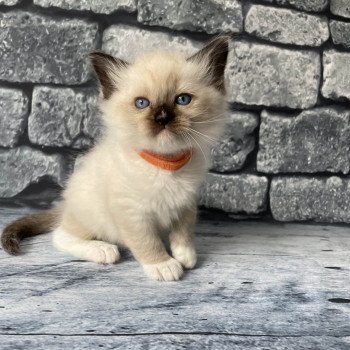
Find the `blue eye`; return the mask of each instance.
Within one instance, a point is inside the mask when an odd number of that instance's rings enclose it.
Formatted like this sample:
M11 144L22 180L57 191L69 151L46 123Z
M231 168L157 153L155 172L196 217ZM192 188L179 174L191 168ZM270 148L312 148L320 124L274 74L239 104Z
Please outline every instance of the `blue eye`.
M135 106L140 109L141 109L145 108L149 106L150 102L148 99L144 98L137 98L135 101Z
M181 94L177 96L175 100L175 103L181 105L188 105L191 101L192 98L191 97L189 94Z

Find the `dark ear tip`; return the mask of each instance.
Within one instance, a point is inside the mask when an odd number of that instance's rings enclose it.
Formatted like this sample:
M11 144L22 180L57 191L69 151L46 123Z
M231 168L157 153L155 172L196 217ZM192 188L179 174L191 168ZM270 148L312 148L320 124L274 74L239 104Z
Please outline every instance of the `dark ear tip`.
M100 51L95 51L90 53L89 54L88 56L90 60L91 61L93 62L99 59L105 59L111 57L111 56L107 54Z
M213 38L212 43L219 46L228 48L230 40L231 40L230 36L226 35L220 35L219 37Z
M89 58L92 64L98 66L105 66L107 62L108 63L111 63L117 67L121 67L122 66L126 67L129 63L121 59L115 57L109 54L105 53L101 51L95 51L88 54Z
M232 38L228 35L219 35L215 38L214 36L214 40L220 40L220 41L228 43L228 41Z

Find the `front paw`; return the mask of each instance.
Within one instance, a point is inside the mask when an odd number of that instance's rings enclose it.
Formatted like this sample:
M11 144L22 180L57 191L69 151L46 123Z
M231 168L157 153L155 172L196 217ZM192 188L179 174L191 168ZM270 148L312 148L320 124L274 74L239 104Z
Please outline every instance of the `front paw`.
M160 281L175 281L180 279L183 274L183 269L181 265L177 260L171 258L167 260L159 263L143 265L144 270L148 276L152 279Z
M195 248L193 246L180 245L172 247L172 254L174 258L178 261L187 269L192 269L196 264L197 260L197 256Z
M85 252L81 255L87 260L101 264L112 264L116 262L120 259L120 254L118 249L116 245L114 245L101 241L94 240L86 242L83 247Z

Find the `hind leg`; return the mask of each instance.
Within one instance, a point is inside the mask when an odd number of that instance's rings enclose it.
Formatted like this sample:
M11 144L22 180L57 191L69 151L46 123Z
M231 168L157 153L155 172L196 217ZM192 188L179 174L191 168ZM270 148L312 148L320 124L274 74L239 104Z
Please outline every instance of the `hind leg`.
M77 258L102 264L109 264L117 262L120 258L120 254L117 246L103 241L94 240L92 236L85 232L83 232L81 228L75 224L76 225L62 225L53 231L53 244L60 250L69 253Z

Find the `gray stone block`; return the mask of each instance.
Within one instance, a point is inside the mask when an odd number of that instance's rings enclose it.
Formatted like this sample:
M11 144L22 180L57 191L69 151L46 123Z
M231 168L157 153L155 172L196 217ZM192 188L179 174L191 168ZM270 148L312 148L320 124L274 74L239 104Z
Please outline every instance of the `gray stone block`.
M102 119L102 115L97 107L96 96L94 98L92 95L92 98L86 106L86 114L84 114L82 121L80 133L78 137L73 141L71 147L81 149L89 148L100 139L103 133L104 127Z
M0 79L15 82L36 82L78 84L87 80L89 75L87 54L96 48L98 36L98 24L88 23L79 19L55 19L19 11L0 14Z
M320 12L326 9L329 2L329 0L263 0L264 2L273 3L285 6L291 6L298 9L308 11Z
M10 88L0 88L0 146L7 147L12 147L16 145L20 136L22 135L26 126L27 119L28 115L28 99L22 90Z
M326 222L341 222L350 223L350 180L334 176L327 178L321 177L317 178L297 177L277 177L272 180L270 192L270 205L273 218L279 221L291 221L312 220Z
M291 44L303 46L319 46L329 38L328 22L327 17L308 14L299 11L276 8L258 5L252 5L246 16L245 25L245 31L260 38L274 42Z
M350 126L350 110L346 110L329 107L325 107L304 111L295 117L264 111L262 112L260 129L259 144L259 150L257 158L257 170L266 173L301 172L311 173L318 172L339 172L348 173L350 169L350 146L349 142L350 136L349 130Z
M227 212L236 213L241 213L254 214L262 212L266 209L267 194L268 188L268 179L263 176L249 175L245 174L233 175L208 174L205 181L200 190L200 198L199 205L209 208L219 209Z
M350 23L339 21L331 20L330 23L330 28L332 39L334 43L335 44L339 44L345 47L346 48L350 48Z
M349 0L330 0L330 9L333 14L347 18L350 18L350 4Z
M82 11L85 10L103 14L110 14L116 11L123 10L123 11L132 12L136 11L136 0L78 0L80 1L72 0L34 0L34 4L45 8L52 7L57 7L69 10L78 10Z
M248 156L255 148L255 138L252 134L258 125L259 119L255 113L236 111L230 113L224 134L220 139L221 140L213 149L211 153L212 157L212 169L219 172L228 172L237 170L242 168Z
M55 147L72 146L78 148L88 146L90 142L100 134L101 129L99 121L99 112L97 106L97 95L95 89L83 88L54 88L42 86L34 87L31 116L29 116L28 129L29 138L32 143L44 146L57 146Z
M243 19L241 2L236 0L225 1L219 0L209 0L204 2L197 0L171 0L167 1L161 0L138 0L138 21L150 25L163 26L179 30L202 31L212 34L216 33L229 32L241 32Z
M331 49L332 50L325 51L323 55L323 76L322 95L327 98L335 100L341 100L346 99L350 100L350 53L341 52Z
M12 197L18 194L31 184L39 182L42 178L48 178L58 184L63 185L65 178L65 165L63 157L57 154L48 155L36 150L35 150L25 146L7 150L0 148L0 198L7 198Z
M18 4L23 0L0 0L0 5L11 6L13 6Z
M228 83L228 98L231 102L242 103L248 105L259 105L283 107L298 108L308 108L314 106L317 100L320 76L320 58L317 52L306 50L302 51L278 48L273 46L258 44L254 44L242 41L234 41L228 59L226 71L226 76Z
M105 30L103 34L103 39L102 50L115 56L129 61L134 59L141 54L157 49L169 49L180 50L187 54L192 54L201 47L200 42L192 41L182 36L175 36L160 32L157 32L140 29L126 25L113 25Z

